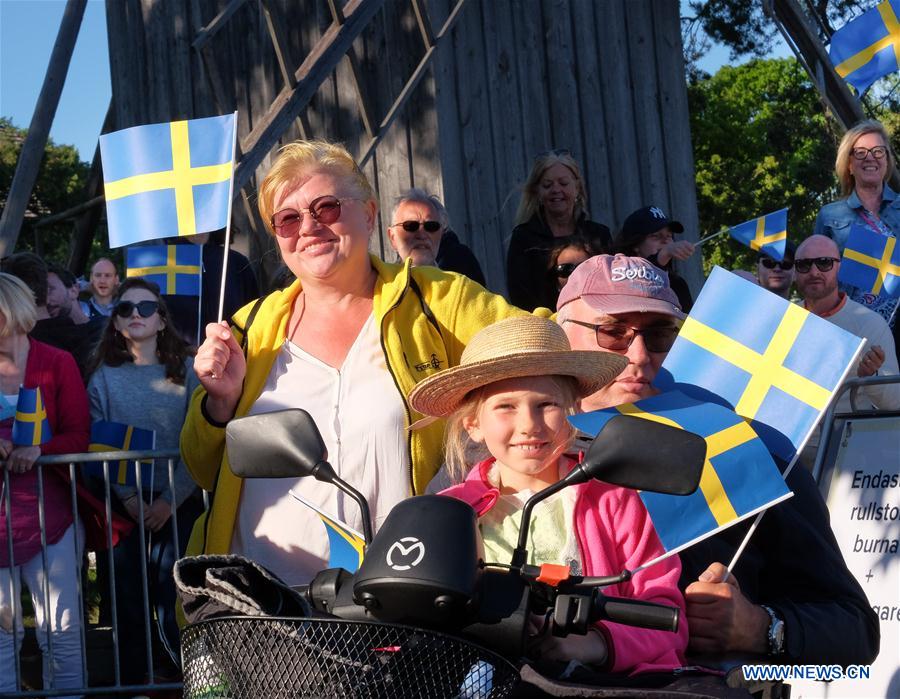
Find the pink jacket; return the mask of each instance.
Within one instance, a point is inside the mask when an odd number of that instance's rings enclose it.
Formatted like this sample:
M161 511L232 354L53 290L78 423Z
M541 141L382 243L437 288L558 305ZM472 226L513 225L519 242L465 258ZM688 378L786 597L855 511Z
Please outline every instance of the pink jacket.
M618 574L624 569L632 570L662 554L664 550L639 496L633 491L595 481L576 486L574 522L585 575L598 576ZM605 628L606 639L611 639L608 667L610 671L632 673L669 670L683 666L688 637L684 598L677 586L682 566L676 555L636 574L630 581L612 586L603 591L609 595L655 602L679 607L681 612L678 633L643 629L605 621L598 623ZM500 494L486 477L494 459L490 458L475 465L463 483L444 490L441 494L451 496L470 504L481 517L496 503Z

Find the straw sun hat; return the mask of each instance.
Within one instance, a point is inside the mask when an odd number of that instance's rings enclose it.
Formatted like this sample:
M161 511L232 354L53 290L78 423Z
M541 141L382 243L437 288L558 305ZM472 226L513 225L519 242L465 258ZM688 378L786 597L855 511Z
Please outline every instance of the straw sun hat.
M551 320L529 315L502 320L479 331L471 340L463 352L459 366L441 371L417 384L410 396L410 403L415 410L434 417L446 417L459 407L469 392L494 382L515 377L560 375L575 377L579 397L592 394L614 379L627 365L626 357L616 354L599 351L572 350L567 337L561 327Z

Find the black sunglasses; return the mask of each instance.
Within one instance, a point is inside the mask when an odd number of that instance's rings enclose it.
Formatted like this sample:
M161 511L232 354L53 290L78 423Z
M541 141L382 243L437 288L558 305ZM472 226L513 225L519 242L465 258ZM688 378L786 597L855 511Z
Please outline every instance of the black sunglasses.
M787 260L777 261L772 258L766 257L762 257L759 261L764 267L771 270L780 267L784 272L793 269L795 262Z
M120 301L115 308L115 312L119 317L126 318L131 317L136 307L141 318L148 318L158 311L159 305L158 301L145 300L136 303L129 301Z
M794 263L797 272L801 274L809 273L814 263L819 272L827 272L831 270L836 262L840 262L840 259L829 257L818 257L816 258L810 258L796 259Z
M561 277L567 278L573 273L580 263L563 263L556 265L554 269L556 276Z
M644 328L637 328L619 323L593 324L570 319L564 321L594 330L597 343L599 347L614 351L624 351L628 349L637 335L642 337L648 351L656 353L668 352L672 348L680 329L674 325L653 326Z
M322 224L327 225L334 223L341 217L341 203L356 200L351 197L339 199L331 195L325 195L312 201L308 209L295 210L290 208L279 211L272 215L270 220L275 233L280 237L292 237L297 234L302 224L305 212L309 214L314 220Z
M409 220L393 224L394 227L401 226L406 232L414 233L418 231L421 226L426 232L431 233L437 232L442 226L440 222L433 220L429 220L422 222L415 220Z

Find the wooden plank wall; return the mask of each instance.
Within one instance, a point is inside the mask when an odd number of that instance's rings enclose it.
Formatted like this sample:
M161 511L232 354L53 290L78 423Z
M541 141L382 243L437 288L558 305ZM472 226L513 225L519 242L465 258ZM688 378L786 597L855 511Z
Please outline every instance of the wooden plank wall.
M395 259L384 234L394 199L404 189L417 185L440 195L447 205L453 228L478 256L492 289L505 292L505 251L524 179L536 154L551 148L568 148L583 165L591 216L615 229L632 209L645 204L661 205L696 235L697 223L686 93L684 82L677 0L468 0L451 35L365 168L381 203L381 220L371 248L388 259ZM284 85L267 27L262 0L247 0L209 42L206 65L191 45L197 29L209 23L227 4L224 0L106 0L116 128L239 110L239 137L247 135ZM360 91L377 127L425 51L410 1L388 0L352 48L359 71L359 91L347 56L280 141L309 137L342 141L359 156L370 141L360 112ZM332 21L328 0L265 0L279 27L295 69ZM255 213L255 186L269 168L274 151L262 164L233 211L238 244L267 278L280 263L275 247ZM426 0L434 34L440 30L456 0ZM698 265L683 271L695 284L700 274Z
M452 50L440 51L435 72L444 196L457 231L481 259L491 288L503 292L505 252L520 197L520 187L536 155L551 148L567 148L583 166L590 216L616 230L630 211L645 205L657 205L685 224L688 239L697 239L698 228L692 155L677 0L473 0L453 32ZM430 0L433 23L440 25L452 6L453 0ZM680 270L696 290L702 281L698 259Z

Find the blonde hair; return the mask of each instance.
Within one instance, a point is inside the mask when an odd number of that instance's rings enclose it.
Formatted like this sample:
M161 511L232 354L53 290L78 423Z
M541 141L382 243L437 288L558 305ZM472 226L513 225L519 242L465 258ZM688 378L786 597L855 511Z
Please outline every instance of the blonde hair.
M376 201L374 190L352 156L343 145L324 141L304 141L300 140L282 147L278 157L259 188L258 205L260 214L270 233L274 233L271 223L276 194L283 185L299 181L304 176L316 171L325 171L346 179L352 188L354 195L365 202Z
M444 448L446 468L453 483L463 482L471 465L491 456L485 445L472 440L464 425L464 421L476 418L489 394L489 389L492 383L469 392L460 406L447 418L445 430L445 441ZM569 376L551 376L558 389L561 401L568 414L575 414L579 397L577 380ZM569 431L567 445L575 438L576 430L568 422Z
M860 122L846 131L838 147L835 163L835 172L840 184L842 196L848 196L853 192L855 185L854 178L850 171L850 162L852 149L859 138L867 134L876 133L880 135L886 148L887 166L884 177L885 182L889 179L895 166L895 158L891 148L889 136L884 126L878 120L869 119Z
M545 172L551 167L557 164L563 165L570 170L575 178L578 190L573 213L574 220L577 221L581 214L586 208L586 196L580 167L572 155L565 151L551 151L538 156L535 160L530 173L522 188L522 197L517 212L515 221L516 225L524 223L531 219L540 208L540 202L538 194L538 185Z
M0 273L0 314L5 322L0 330L0 337L7 337L13 334L27 334L33 329L37 321L37 311L33 293L24 281L13 275L6 273Z

